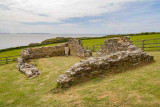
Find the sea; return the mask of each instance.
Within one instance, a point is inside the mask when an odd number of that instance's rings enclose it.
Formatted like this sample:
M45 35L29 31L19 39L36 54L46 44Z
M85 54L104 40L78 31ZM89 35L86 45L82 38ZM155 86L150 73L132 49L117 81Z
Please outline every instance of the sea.
M75 38L80 37L99 37L107 35L105 34L0 34L0 49L4 49L14 47L21 46L25 46L30 44L31 43L40 43L44 40L52 38L61 37L71 37Z

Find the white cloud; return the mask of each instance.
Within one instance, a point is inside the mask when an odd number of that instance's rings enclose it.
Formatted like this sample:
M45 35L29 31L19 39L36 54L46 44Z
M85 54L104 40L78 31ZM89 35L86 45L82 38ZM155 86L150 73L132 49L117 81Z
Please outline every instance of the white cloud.
M141 0L0 0L0 26L0 31L5 32L42 32L63 33L70 33L68 32L77 33L82 32L95 31L94 28L88 28L79 24L75 24L63 23L63 19L64 20L75 17L96 16L107 14L118 11L125 8L125 3L143 1ZM57 25L35 25L37 26L30 25L26 25L19 23L22 22L52 22L57 23L61 22L61 24ZM90 22L99 22L104 21L101 19L97 19L99 20L90 20Z
M16 22L59 22L62 20L74 17L94 16L101 15L101 14L113 12L118 10L122 8L123 3L136 1L138 0L0 0L1 5L5 6L10 9L3 10L5 9L0 9L0 13L1 15L0 20L4 20ZM43 14L45 15L40 15Z
M89 22L93 23L102 22L105 20L103 19L96 19L94 20L89 20Z

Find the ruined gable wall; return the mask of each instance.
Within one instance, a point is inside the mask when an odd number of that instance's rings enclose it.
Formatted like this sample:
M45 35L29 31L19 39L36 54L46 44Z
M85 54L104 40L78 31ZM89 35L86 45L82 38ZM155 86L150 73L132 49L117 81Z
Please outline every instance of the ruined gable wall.
M99 56L103 56L118 52L119 51L128 51L141 50L133 44L131 40L130 42L130 37L118 37L116 38L106 39L104 42L104 44L102 48L98 51L96 55Z

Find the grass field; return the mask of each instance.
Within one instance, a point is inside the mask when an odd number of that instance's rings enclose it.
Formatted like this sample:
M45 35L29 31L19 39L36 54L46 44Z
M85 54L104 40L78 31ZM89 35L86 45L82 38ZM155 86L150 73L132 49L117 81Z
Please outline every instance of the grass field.
M0 66L0 106L3 107L62 107L102 107L106 106L127 107L156 107L160 106L160 75L160 52L150 52L150 54L155 56L155 63L154 63L134 69L125 71L118 74L114 74L114 73L106 75L103 77L95 77L85 83L79 84L61 92L56 94L52 93L51 90L55 87L57 78L59 74L61 74L69 68L75 63L80 61L82 59L75 57L59 57L45 58L34 60L38 68L43 73L39 77L32 79L28 79L24 74L17 70L16 63L9 64Z
M99 38L101 39L96 39L82 40L83 42L84 48L86 46L99 45L103 44L105 39L107 38ZM135 36L131 36L131 40L134 41L136 41L144 39L151 39L160 38L160 34L154 34L152 35L143 35ZM22 50L24 49L14 49L16 50L11 50L4 52L0 52L0 57L12 56L16 55L20 55L21 51ZM57 43L53 44L45 45L43 46L53 46L59 44ZM156 40L158 41L153 41L156 42L160 42L160 40ZM152 46L156 46L154 45L149 45ZM147 42L145 43L150 43L148 42ZM95 49L98 50L98 49L99 48ZM156 45L157 47L157 44ZM159 45L160 47L160 44Z
M147 51L150 50L159 50L160 52L160 44L147 44L150 43L160 43L160 34L155 34L153 35L146 35L132 36L131 39L133 41L138 41L151 39L155 39L159 38L159 40L158 40L144 41L144 45L145 43L144 47L153 47L155 48L145 48L143 49ZM143 44L140 42L135 42L135 44ZM137 46L141 47L143 46L139 45ZM154 47L158 46L157 48Z

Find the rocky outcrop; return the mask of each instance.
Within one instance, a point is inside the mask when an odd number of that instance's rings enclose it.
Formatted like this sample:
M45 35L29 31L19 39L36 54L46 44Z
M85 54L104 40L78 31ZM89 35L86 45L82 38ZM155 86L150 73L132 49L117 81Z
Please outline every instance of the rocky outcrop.
M17 68L24 73L26 74L24 75L27 75L29 77L34 77L41 74L40 70L39 72L38 70L35 66L34 64L30 64L29 61L27 61L24 59L20 57L21 58L17 58L17 64L18 62L17 67Z
M78 82L84 78L88 78L88 77L102 73L113 72L117 72L125 70L129 68L137 66L142 64L149 63L154 61L154 57L149 55L145 52L138 48L134 45L132 43L129 39L129 37L123 37L121 38L117 38L106 40L103 48L98 52L97 56L99 55L99 57L96 57L89 58L86 60L84 60L74 65L68 70L61 75L59 77L57 81L57 82L60 86L62 88L71 86L73 83Z

